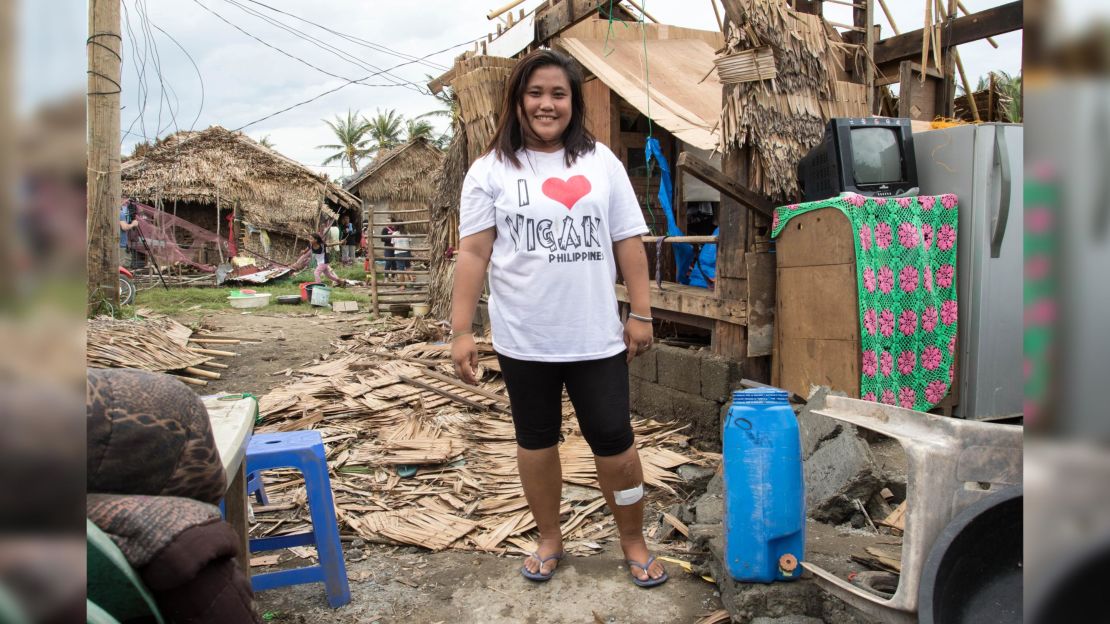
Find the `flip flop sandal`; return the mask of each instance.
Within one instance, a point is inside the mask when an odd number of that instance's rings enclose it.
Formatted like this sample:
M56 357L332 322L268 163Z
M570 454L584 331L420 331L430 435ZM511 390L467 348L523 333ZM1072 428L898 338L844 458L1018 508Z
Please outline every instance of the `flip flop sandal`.
M641 563L631 560L626 560L632 580L638 586L648 588L654 587L662 584L667 581L669 577L665 570L660 578L651 578L649 569L656 558L655 556L650 556L646 563ZM642 580L635 575L632 571L633 566L640 568L648 575L647 579Z
M539 582L544 582L550 580L554 575L558 568L554 568L546 575L542 573L543 565L552 560L559 561L565 557L565 552L558 553L542 559L537 552L533 552L529 556L540 562L540 569L535 572L530 572L526 566L521 566L520 571L521 575L532 581Z

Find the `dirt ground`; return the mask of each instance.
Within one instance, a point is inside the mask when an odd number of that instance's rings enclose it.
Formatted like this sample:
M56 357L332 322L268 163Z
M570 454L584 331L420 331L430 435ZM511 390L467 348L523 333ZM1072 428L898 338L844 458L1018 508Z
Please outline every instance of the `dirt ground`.
M610 543L601 555L566 558L552 581L542 584L531 583L519 575L520 557L449 551L436 553L414 547L395 547L357 542L344 542L352 599L350 604L334 611L327 606L322 583L264 591L257 595L258 608L273 622L362 624L419 623L486 624L532 622L613 624L631 622L691 623L720 607L716 586L667 563L671 581L650 591L632 585L617 543ZM200 394L248 392L260 396L287 380L285 372L333 351L332 343L367 316L359 314L251 312L228 312L176 315L177 320L191 326L202 325L215 333L263 341L230 346L239 356L218 360L229 365L222 378L197 389ZM287 553L277 567L293 567L310 563ZM650 502L645 514L650 522L658 517L658 510Z

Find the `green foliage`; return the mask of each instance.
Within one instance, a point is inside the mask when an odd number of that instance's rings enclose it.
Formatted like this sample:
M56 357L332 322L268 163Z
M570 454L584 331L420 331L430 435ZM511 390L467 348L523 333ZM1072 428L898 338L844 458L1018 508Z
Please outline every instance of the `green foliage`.
M368 135L371 151L375 153L401 144L403 132L405 128L404 117L393 109L389 109L384 112L379 108L375 117L365 121L368 125Z
M318 149L337 150L320 164L329 165L337 162L349 165L353 172L359 169L358 161L374 153L375 149L371 145L371 125L365 118L361 118L357 111L348 110L346 119L336 116L335 121L323 120L333 132L337 139L338 143L317 146Z
M275 145L268 134L261 137L257 140L258 144L264 147L271 149L275 149Z

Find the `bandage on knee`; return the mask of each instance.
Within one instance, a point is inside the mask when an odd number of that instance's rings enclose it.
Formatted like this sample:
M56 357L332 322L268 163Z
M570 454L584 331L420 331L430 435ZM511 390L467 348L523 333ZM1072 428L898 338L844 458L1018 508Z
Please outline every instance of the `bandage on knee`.
M625 506L634 504L639 501L640 501L643 496L643 485L641 484L633 488L614 492L614 502L618 505Z

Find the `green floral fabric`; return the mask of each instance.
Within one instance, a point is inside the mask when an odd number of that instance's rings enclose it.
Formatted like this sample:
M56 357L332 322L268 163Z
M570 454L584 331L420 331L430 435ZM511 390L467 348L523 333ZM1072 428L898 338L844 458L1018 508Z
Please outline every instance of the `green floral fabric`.
M845 214L853 225L861 335L861 398L923 411L931 409L946 396L952 381L957 329L956 263L957 199L955 195L879 198L848 194L832 199L778 207L774 214L771 237L777 237L792 217L815 210L834 207Z

